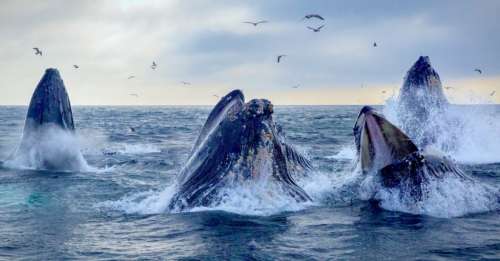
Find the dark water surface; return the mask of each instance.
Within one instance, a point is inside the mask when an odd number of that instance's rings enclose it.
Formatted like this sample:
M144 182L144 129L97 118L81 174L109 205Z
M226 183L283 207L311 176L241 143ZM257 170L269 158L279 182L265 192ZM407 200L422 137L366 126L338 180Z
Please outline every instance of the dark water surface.
M91 168L87 171L75 173L60 173L0 167L0 259L10 260L23 258L28 260L89 259L115 260L142 259L185 259L214 260L233 259L256 260L323 260L327 259L356 260L397 260L406 259L429 260L500 260L500 212L497 208L471 213L463 209L464 214L456 216L415 214L384 210L358 198L356 189L338 185L337 178L349 176L352 166L352 127L360 106L277 107L275 120L282 125L289 141L306 152L313 161L319 175L304 183L306 191L319 200L312 206L288 207L287 203L260 202L269 205L258 211L243 198L236 206L214 210L183 213L168 213L165 209L170 193L168 188L183 165L203 123L211 107L74 107L74 115L82 152ZM15 149L21 135L27 107L0 107L0 160L5 160ZM460 165L480 182L497 188L500 181L500 161L474 162L478 155L471 151L471 162ZM131 132L128 127L134 127L137 131ZM455 202L447 202L451 209ZM499 108L495 119L500 119Z

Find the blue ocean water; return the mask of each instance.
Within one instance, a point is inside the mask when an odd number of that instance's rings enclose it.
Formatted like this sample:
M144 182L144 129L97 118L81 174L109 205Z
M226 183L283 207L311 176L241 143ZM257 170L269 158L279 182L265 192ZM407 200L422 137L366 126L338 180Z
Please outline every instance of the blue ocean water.
M464 106L459 108L473 127L465 130L452 156L481 186L464 186L454 183L435 189L440 196L416 209L406 209L390 201L383 209L364 200L358 178L354 171L354 157L352 126L361 106L276 106L275 120L283 126L288 141L304 152L314 163L315 171L298 182L315 200L314 204L299 205L280 199L254 200L250 191L233 193L234 200L220 207L181 213L169 213L166 209L175 178L185 162L192 146L211 108L205 107L75 107L74 112L79 147L89 166L82 172L50 172L0 166L0 259L55 260L61 259L142 260L174 259L207 260L241 259L246 260L321 260L330 259L353 260L398 260L405 259L428 260L500 260L500 208L484 201L483 185L498 194L500 174L499 106ZM20 139L27 107L0 107L0 161L6 159L15 149Z

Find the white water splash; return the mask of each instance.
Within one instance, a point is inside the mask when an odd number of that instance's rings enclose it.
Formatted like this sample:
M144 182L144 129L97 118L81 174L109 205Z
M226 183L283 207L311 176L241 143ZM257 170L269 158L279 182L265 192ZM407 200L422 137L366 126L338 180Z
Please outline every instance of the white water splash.
M430 118L429 124L426 128L429 132L422 135L433 134L436 138L432 146L443 151L461 163L478 164L500 162L500 130L499 112L496 107L492 106L474 105L463 106L451 105L441 113L429 113L435 116ZM398 106L394 99L387 101L383 111L385 117L395 124L401 127L401 122L398 117ZM411 137L419 143L427 137ZM414 128L422 128L425 126L414 126Z
M28 145L23 148L20 146L12 156L4 162L4 166L9 168L18 169L45 170L49 167L58 171L83 171L81 172L93 171L96 169L88 165L80 150L80 144L77 136L73 133L52 125L48 125L38 130L36 137L24 142Z
M127 154L142 154L157 153L161 152L161 149L156 146L152 144L120 144L118 149L117 151L118 153Z
M267 182L261 181L254 183L249 182L224 189L220 193L222 200L213 206L207 207L196 207L189 210L189 212L205 211L210 210L219 210L244 215L267 216L284 212L293 211L299 211L314 204L311 202L298 202L287 193L280 185L273 182Z
M328 159L345 160L352 160L356 158L356 150L354 145L352 144L353 145L348 145L343 147L335 154L331 156L327 156L326 158Z
M97 204L98 208L110 209L127 213L128 214L158 214L166 212L171 199L173 197L176 188L175 185L171 185L163 190L159 191L149 191L136 193L126 196L119 200L115 201L107 201Z
M364 200L375 199L379 202L380 207L389 210L421 215L426 215L444 218L449 218L463 216L469 214L492 211L496 210L500 208L499 200L500 194L500 190L494 187L475 180L461 178L451 173L445 173L443 178L436 178L429 176L429 183L425 185L424 195L420 201L417 200L407 192L402 191L400 187L389 188L383 187L378 178L374 175L368 174L363 180L359 189L360 198Z
M221 190L219 194L221 200L212 206L204 207L196 207L186 210L188 212L211 211L219 210L234 213L245 215L251 215L266 216L288 211L298 211L312 204L313 203L299 203L292 198L278 186L274 183L256 182L258 183L247 183ZM119 200L115 201L108 201L98 204L97 207L122 211L129 214L158 214L170 211L168 207L177 189L176 185L172 184L162 191L153 191L141 192L126 196Z

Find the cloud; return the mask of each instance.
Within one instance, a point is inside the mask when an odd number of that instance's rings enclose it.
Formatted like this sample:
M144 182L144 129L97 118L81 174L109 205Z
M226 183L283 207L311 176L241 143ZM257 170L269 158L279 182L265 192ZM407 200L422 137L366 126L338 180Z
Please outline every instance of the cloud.
M497 33L500 22L496 12L500 7L500 3L494 0L477 3L466 1L419 1L394 4L388 0L371 2L333 1L200 1L152 1L124 0L120 1L4 1L0 10L0 30L2 37L0 44L0 87L5 92L0 98L0 104L27 104L36 84L46 67L56 67L60 69L74 104L213 104L212 93L239 87L250 93L269 95L287 104L356 102L367 95L357 89L363 83L375 98L380 90L372 86L399 86L406 71L419 55L428 55L443 79L465 79L476 77L472 68L482 67L486 76L494 78L500 75L500 37ZM315 33L306 29L306 25L321 25L323 21L301 20L306 13L319 13L327 19L321 33ZM242 21L266 19L269 23L254 27ZM44 57L34 56L31 49L35 45L44 51ZM276 64L275 59L278 54L288 54L282 63ZM301 83L303 91L290 90L290 86ZM189 81L194 84L190 87L182 86L179 81ZM159 68L153 72L149 67L154 60ZM132 92L141 94L139 100L127 94ZM368 101L381 103L384 99L376 98ZM72 64L79 64L80 70L73 70ZM488 88L498 86L496 82L490 82ZM377 48L371 47L374 40L379 44ZM136 75L135 79L127 80L128 75ZM335 91L347 93L342 98ZM327 92L332 98L321 97Z

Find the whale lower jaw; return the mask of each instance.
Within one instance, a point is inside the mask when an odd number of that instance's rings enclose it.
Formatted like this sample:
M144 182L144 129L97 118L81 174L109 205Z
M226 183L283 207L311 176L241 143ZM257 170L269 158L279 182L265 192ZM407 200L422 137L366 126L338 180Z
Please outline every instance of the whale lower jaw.
M197 186L193 185L189 187L179 185L179 192L175 194L169 205L169 209L173 211L181 211L189 208L200 207L214 207L223 203L232 192L237 191L242 188L258 191L262 195L270 195L276 193L280 193L287 196L298 203L303 202L312 201L308 194L294 183L288 183L280 180L281 175L278 173L280 170L277 162L267 148L258 148L254 154L249 155L234 157L230 164L230 167L217 173L217 178L214 178L213 182L207 182ZM223 166L227 164L219 164Z
M470 179L452 162L446 158L444 158L420 152L415 152L410 154L401 160L386 166L379 171L382 185L388 188L399 188L403 195L406 194L416 201L420 201L427 195L425 195L428 190L426 189L432 180L441 179L450 176L454 176L463 179Z

